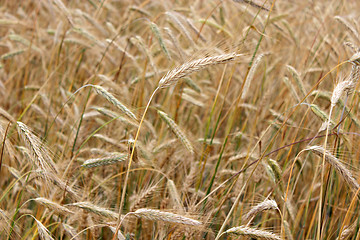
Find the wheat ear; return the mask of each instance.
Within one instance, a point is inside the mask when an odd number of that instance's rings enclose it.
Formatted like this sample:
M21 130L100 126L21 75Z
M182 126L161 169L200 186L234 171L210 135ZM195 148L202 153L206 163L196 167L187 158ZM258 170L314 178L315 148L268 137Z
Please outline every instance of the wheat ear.
M134 113L133 113L124 105L118 100L110 93L102 87L97 85L91 85L99 95L103 96L106 99L111 103L122 111L129 117L135 120L137 120L137 119Z
M39 169L45 172L57 172L57 171L56 167L51 158L49 153L44 145L38 137L32 133L30 129L23 123L18 121L17 123L19 135L23 138L24 142L27 144L29 149L30 149L33 156L31 159L32 160L34 165Z
M210 57L203 58L192 61L179 66L170 71L164 76L163 76L159 82L159 88L164 88L175 84L179 81L178 80L194 72L200 71L206 67L213 65L222 64L234 61L238 59L243 54L238 54L234 52L232 53L226 54Z
M340 161L341 160L332 155L329 151L325 150L322 146L312 146L306 149L309 150L321 157L324 157L327 162L337 171L344 180L350 187L352 190L356 192L360 187L360 186L351 173Z
M258 204L251 208L249 212L244 216L244 221L246 221L250 222L257 214L266 210L274 209L278 209L278 208L277 204L275 200L274 200L267 199L262 202Z
M159 110L158 109L158 113L161 117L166 123L169 127L180 140L187 149L188 149L193 155L194 151L193 147L190 142L185 135L174 121L165 113Z
M60 213L64 215L73 214L74 212L59 204L45 198L41 197L37 198L33 200L35 201L58 213Z
M32 216L34 220L35 220L37 224L38 232L40 239L45 240L54 240L54 238L52 238L50 231L38 220L34 217Z
M132 213L129 214L134 215L140 218L144 218L153 221L161 221L187 225L197 226L202 225L202 222L195 220L191 218L185 217L181 215L157 210L142 208L143 209L139 209Z
M91 168L95 167L102 166L110 165L125 161L128 157L128 155L126 154L112 154L108 156L107 157L91 159L86 160L81 166L85 168Z
M234 227L229 229L222 234L229 233L249 237L257 239L276 240L281 240L280 236L278 236L272 232L261 230L254 228L244 226L240 226L238 227Z
M94 213L94 214L106 217L113 219L117 219L118 217L117 213L101 207L95 205L89 202L78 202L76 203L68 204L68 206L72 206L80 208L85 210L85 211Z

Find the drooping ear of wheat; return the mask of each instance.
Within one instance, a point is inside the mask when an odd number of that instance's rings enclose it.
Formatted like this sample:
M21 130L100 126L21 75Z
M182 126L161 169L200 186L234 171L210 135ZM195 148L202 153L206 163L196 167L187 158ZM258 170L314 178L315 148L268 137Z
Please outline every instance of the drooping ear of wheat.
M252 207L247 213L244 217L243 220L247 222L249 221L254 217L261 212L262 212L266 210L274 209L278 209L278 208L277 204L275 200L266 199L260 203Z
M302 99L304 97L305 97L307 92L303 83L301 79L300 75L297 70L293 67L289 65L287 65L287 69L291 74L295 82L300 90Z
M110 93L102 87L97 85L91 85L95 90L98 94L102 96L111 103L118 108L123 112L129 117L135 120L137 120L136 115L133 113L123 104Z
M31 158L33 164L40 170L44 171L45 172L50 172L54 173L58 172L56 167L53 161L50 153L42 141L34 134L31 131L24 123L18 121L17 123L19 135L23 138L24 141L27 145L29 150L30 150L33 157L29 157Z
M165 122L174 133L180 140L187 149L192 153L194 153L194 149L192 145L188 139L176 123L165 113L159 110L158 109L158 113Z
M38 220L34 217L33 218L36 222L37 223L38 231L40 238L40 239L45 240L54 240L54 239L51 235L50 231Z
M74 212L63 206L48 199L41 197L37 198L33 200L35 201L58 213L65 215L73 214Z
M324 156L326 161L334 168L349 186L355 193L360 187L359 183L356 180L353 176L351 172L346 168L344 164L341 163L340 159L339 159L334 156L328 151L324 151L324 148L321 146L315 146L317 145L309 147L306 149L309 150L313 152L319 156L322 157Z
M256 57L253 63L245 80L246 81L243 88L241 98L243 100L245 99L247 95L253 79L257 68L260 62L265 55L264 54L260 54L260 55Z
M159 27L154 23L152 23L154 22L150 23L150 27L152 31L157 39L162 50L166 56L170 61L171 57L162 37Z

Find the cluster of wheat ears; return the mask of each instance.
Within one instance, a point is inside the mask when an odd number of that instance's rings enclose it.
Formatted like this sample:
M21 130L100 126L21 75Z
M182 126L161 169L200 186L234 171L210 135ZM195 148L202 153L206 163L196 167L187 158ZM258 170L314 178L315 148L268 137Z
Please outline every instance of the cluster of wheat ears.
M358 175L360 152L359 88L360 64L359 1L213 0L178 1L76 0L22 1L0 0L0 187L0 239L249 239L360 239L360 180Z

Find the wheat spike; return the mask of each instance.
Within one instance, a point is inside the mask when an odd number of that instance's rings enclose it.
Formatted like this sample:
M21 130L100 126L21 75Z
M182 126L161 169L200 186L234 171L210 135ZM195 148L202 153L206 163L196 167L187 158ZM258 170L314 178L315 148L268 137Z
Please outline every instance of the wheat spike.
M271 232L248 227L244 226L238 226L240 227L235 227L231 228L224 232L225 233L229 233L233 234L240 235L257 239L276 240L281 240L280 236L278 236L275 234Z
M356 229L357 225L357 223L354 223L348 226L345 226L340 236L337 237L336 240L343 240L350 239Z
M263 10L268 11L270 11L270 7L266 0L261 0L263 1L257 0L232 0L235 2L242 2L248 4L253 7Z
M130 207L130 211L132 212L136 210L145 206L146 202L150 200L150 197L154 195L155 192L159 189L158 185L154 185L142 191L138 194L131 196L130 200L131 204Z
M38 137L33 134L30 130L25 124L21 122L17 122L18 129L19 134L27 145L31 152L34 157L30 158L33 162L33 163L37 168L46 172L57 172L57 171L56 167L51 158L50 153L49 153L44 145Z
M289 65L287 65L287 69L291 74L293 78L295 81L295 82L298 86L300 90L302 97L305 97L307 92L304 85L303 84L302 80L301 79L300 75L295 68Z
M186 148L192 153L194 153L194 151L193 147L190 142L185 135L180 129L176 123L165 113L159 110L158 109L158 113L161 117L167 124L174 133L181 141Z
M254 61L245 80L246 81L243 88L241 98L243 101L246 97L248 92L251 85L251 83L254 77L255 72L257 68L257 67L264 56L264 54L260 54Z
M84 162L81 166L85 168L91 168L95 167L102 166L110 165L125 161L128 157L128 155L126 154L114 154L101 158L89 159Z
M274 200L267 199L262 202L258 204L251 208L251 209L244 217L244 221L248 221L250 220L257 215L257 214L266 210L274 209L278 209L278 208L277 204L275 200Z
M141 209L135 210L137 211L130 213L140 218L143 218L154 221L161 221L174 223L188 225L197 226L202 225L202 222L195 220L191 218L185 217L181 215L168 212L165 212L157 210L143 208Z
M64 215L73 214L74 212L59 204L45 198L41 197L34 199L34 201L38 202L43 205L50 209L56 211L54 212L60 213Z
M73 237L77 235L75 228L65 223L62 223L62 226L63 228L66 232L68 234L74 239L79 239L75 237Z
M323 156L325 152L325 159L330 165L334 167L334 168L340 175L350 187L352 190L356 192L360 187L360 186L351 173L340 161L340 159L339 159L334 156L328 151L324 151L324 148L321 146L312 146L306 149L309 150L317 154L318 156L323 157Z
M158 87L163 88L176 84L178 80L194 72L200 71L206 67L213 65L228 63L237 60L243 54L238 54L234 52L233 53L225 54L211 57L207 57L192 61L186 63L177 67L170 71L166 74L160 79Z
M89 202L78 202L76 203L68 204L68 206L72 206L80 208L85 210L89 212L96 213L94 214L98 215L113 219L118 219L118 215L117 213L112 211L95 205Z
M10 52L9 52L5 54L1 55L0 59L5 60L21 54L25 52L25 50L23 49L19 49L21 50L17 50Z
M40 239L45 240L54 240L54 238L52 238L51 234L47 228L38 220L34 217L33 217L37 224L38 229L38 233L40 237Z
M150 25L150 27L152 31L157 39L162 50L166 56L170 61L171 57L169 53L163 40L162 36L160 32L160 30L156 24L152 22Z
M125 113L127 116L135 120L137 120L137 119L134 113L133 113L124 105L118 100L110 93L102 87L97 85L92 85L97 93L102 96L115 106Z

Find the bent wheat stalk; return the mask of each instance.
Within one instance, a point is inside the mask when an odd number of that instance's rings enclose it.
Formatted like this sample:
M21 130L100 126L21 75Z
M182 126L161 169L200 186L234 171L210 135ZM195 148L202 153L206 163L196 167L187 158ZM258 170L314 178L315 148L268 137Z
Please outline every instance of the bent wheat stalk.
M121 223L120 217L122 213L122 207L124 204L126 190L131 166L135 150L136 143L139 136L140 130L146 114L153 98L159 89L165 88L174 85L182 78L194 72L200 71L206 67L213 65L222 64L232 62L238 59L242 55L235 52L233 53L204 58L184 63L184 64L177 67L170 71L160 79L159 83L157 87L153 92L149 99L139 124L138 129L134 141L127 168L124 183L124 187L122 191L120 203L119 208L119 217L115 233L119 230ZM116 234L114 234L112 240L116 240Z

